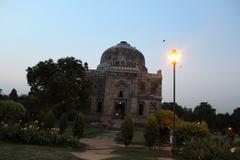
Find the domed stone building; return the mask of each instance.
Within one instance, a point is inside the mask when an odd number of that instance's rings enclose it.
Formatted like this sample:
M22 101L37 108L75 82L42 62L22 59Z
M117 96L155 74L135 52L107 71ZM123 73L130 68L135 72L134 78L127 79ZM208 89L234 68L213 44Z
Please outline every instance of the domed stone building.
M135 124L141 124L145 123L148 115L153 112L159 109L161 104L162 96L162 77L160 69L156 74L149 73L145 65L145 60L144 56L140 51L133 47L125 41L121 41L120 43L106 50L102 55L100 63L95 70L90 70L89 75L93 80L93 91L91 96L90 119L92 120L101 122L104 125L114 128L120 127L121 122L126 115L130 115L133 119Z

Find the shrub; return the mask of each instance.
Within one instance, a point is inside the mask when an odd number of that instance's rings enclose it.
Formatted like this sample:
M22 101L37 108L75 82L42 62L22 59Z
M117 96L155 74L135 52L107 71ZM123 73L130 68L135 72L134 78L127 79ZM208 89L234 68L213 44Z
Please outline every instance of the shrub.
M164 109L160 110L154 113L154 115L156 118L159 128L159 138L160 142L165 143L169 142L170 136L170 132L173 127L173 115L174 115L172 111L168 110L162 110ZM178 122L179 121L177 117L176 118L176 122Z
M153 115L149 117L147 123L145 127L144 135L146 146L148 146L150 148L155 144L157 139L159 135L159 126L155 117L155 115L154 117Z
M206 136L209 135L209 131L206 127L205 125L201 125L193 122L187 122L181 121L183 122L179 122L176 126L175 135L176 133L176 141L177 145L182 145L183 143L184 142L191 139L192 138L201 138Z
M8 123L9 124L13 124L11 123L17 122L22 119L25 115L26 114L26 110L24 106L20 103L15 102L11 100L6 100L4 101L0 101L0 119L3 121Z
M83 136L85 123L84 115L82 113L78 113L75 118L74 124L72 129L74 137L81 138Z
M64 113L63 115L62 113L62 115L59 122L60 133L64 133L66 128L67 128L68 120L68 115Z
M226 141L224 141L224 139L201 138L193 138L193 139L186 141L186 143L182 146L177 148L176 153L179 156L184 159L189 160L238 160L237 155L236 153L232 153L230 149L231 149L230 144Z
M36 117L38 121L38 122L43 123L45 122L45 118L46 114L44 111L40 111L37 115L37 117Z
M126 116L122 124L121 128L121 132L122 136L125 146L129 146L127 145L131 144L133 136L134 130L133 122L131 117L130 116Z
M44 125L45 129L54 128L56 119L55 118L55 117L52 111L51 110L47 112L44 118Z
M29 144L44 145L48 145L67 146L78 147L79 145L79 140L67 134L60 134L59 129L60 128L51 128L47 130L45 130L41 128L41 124L37 123L39 122L37 121L29 123L22 125L18 124L10 125L10 126L5 123L1 123L0 126L0 140L4 141L19 142Z

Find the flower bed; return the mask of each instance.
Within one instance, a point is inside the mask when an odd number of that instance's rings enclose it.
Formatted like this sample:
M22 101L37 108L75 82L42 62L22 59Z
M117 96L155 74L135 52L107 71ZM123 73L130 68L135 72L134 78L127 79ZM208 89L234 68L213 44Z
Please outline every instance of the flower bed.
M0 127L0 140L4 141L8 141L24 143L28 144L47 145L68 146L75 147L79 146L79 140L67 134L60 134L60 132L59 128L52 128L44 129L42 123L38 123L38 121L35 121L30 123L24 124L17 123L13 125L9 125L3 122L1 122Z

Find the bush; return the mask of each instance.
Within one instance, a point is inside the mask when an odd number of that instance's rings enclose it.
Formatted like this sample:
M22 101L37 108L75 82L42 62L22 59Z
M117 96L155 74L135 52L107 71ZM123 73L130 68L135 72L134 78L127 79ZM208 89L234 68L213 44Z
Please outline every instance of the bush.
M11 124L17 122L22 119L25 115L26 114L26 110L24 106L20 103L15 102L11 100L7 100L3 101L0 101L0 119L3 121L9 123L7 124Z
M168 110L163 110L162 108L162 110L155 112L154 115L156 118L159 128L159 141L163 143L168 143L170 138L170 132L173 127L173 115L174 115L172 111ZM177 117L176 118L176 122L178 122L179 121Z
M148 146L150 148L155 144L157 139L159 135L159 126L155 117L155 115L154 117L153 115L149 117L147 123L145 127L144 135L146 146Z
M81 138L83 136L85 123L84 115L82 113L78 113L75 118L74 124L72 129L74 137Z
M43 123L45 122L45 118L46 114L44 111L40 111L37 115L36 117L38 121L38 122Z
M45 129L54 128L56 119L55 116L51 110L47 112L44 118L44 125Z
M39 122L37 121L29 123L28 123L21 126L20 124L9 125L5 123L1 123L0 126L0 140L4 141L17 142L28 144L45 145L70 146L75 147L79 146L79 140L67 134L60 134L59 132L59 128L51 128L47 130L42 129L41 127L41 123L37 123Z
M231 151L231 147L229 143L223 139L202 138L201 138L193 138L185 143L183 146L177 148L176 153L177 155L186 160L239 160L239 153L232 153Z
M125 146L129 146L127 145L131 144L133 136L134 130L133 122L131 117L130 116L126 116L126 117L123 122L121 128L121 132L122 136Z
M63 115L62 113L62 115L59 122L60 133L64 133L66 128L67 128L68 122L68 115L64 113Z
M176 126L175 134L176 136L176 141L177 145L182 145L183 143L184 142L191 139L192 138L201 138L206 136L209 135L209 131L205 124L203 125L192 122L187 122L181 121L183 122L179 122Z

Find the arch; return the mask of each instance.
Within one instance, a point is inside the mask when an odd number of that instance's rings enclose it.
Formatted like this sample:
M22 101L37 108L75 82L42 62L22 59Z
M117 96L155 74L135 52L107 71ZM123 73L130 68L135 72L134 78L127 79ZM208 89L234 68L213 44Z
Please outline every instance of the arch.
M138 115L143 115L144 111L144 104L139 104L138 111Z
M124 119L125 115L125 103L122 103L120 102L116 104L115 109L115 118L120 119Z
M127 82L123 80L119 80L115 85L116 87L125 86L123 87L128 88L128 83Z
M120 91L119 93L119 97L122 98L123 96L123 91Z
M102 113L102 101L98 101L97 106L97 113Z

